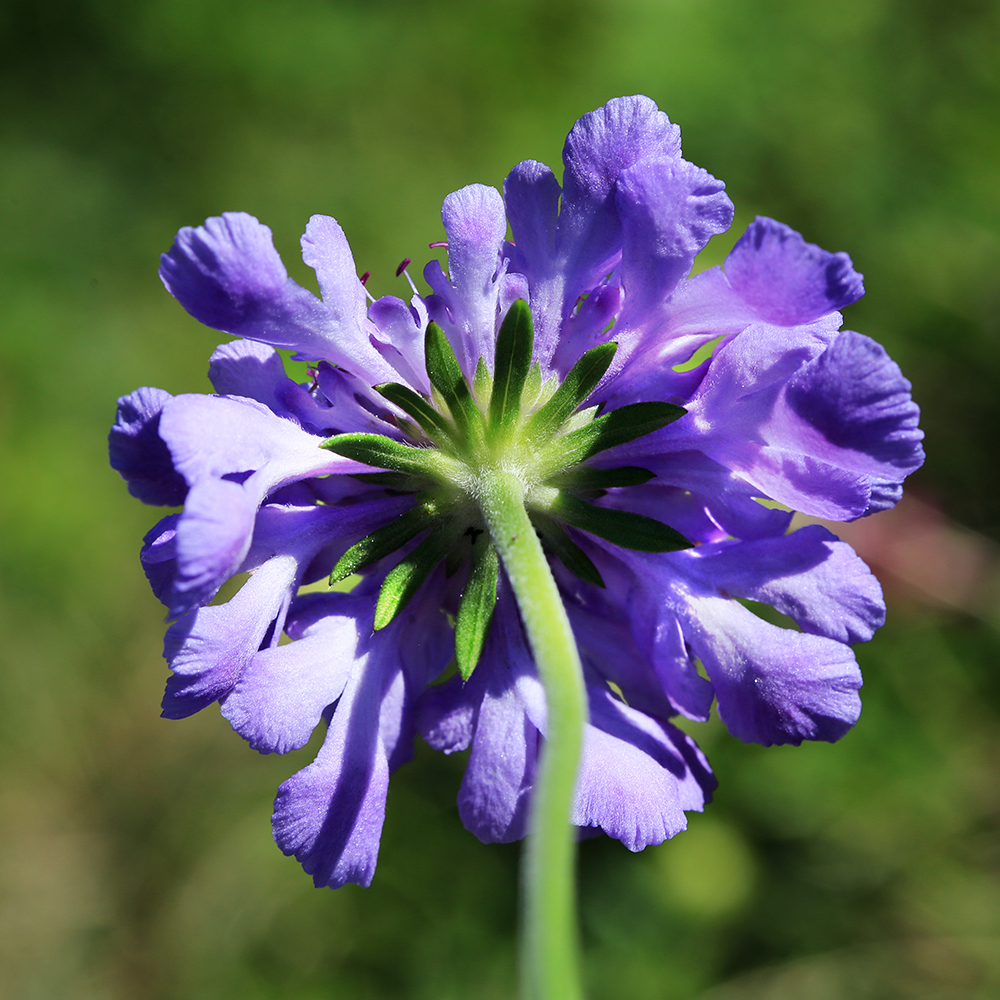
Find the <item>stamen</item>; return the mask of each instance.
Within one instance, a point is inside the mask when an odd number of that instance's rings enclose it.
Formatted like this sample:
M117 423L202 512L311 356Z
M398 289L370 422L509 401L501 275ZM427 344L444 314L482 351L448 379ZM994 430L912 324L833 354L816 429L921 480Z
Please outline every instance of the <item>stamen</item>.
M429 249L445 248L447 249L449 245L447 241L436 241L428 244Z
M411 262L411 258L407 257L400 263L396 270L396 277L404 276L410 286L412 291L415 296L420 295L411 277L406 269Z
M366 270L360 278L362 285L366 285L367 281L370 277L371 272Z

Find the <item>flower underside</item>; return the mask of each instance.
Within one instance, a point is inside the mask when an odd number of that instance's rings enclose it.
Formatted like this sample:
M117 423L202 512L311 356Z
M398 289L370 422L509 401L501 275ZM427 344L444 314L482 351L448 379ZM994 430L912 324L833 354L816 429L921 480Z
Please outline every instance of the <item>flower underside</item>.
M413 508L353 545L333 567L331 584L386 557L421 535L425 535L386 576L379 594L374 621L375 631L387 626L414 596L425 579L443 560L450 576L471 562L455 620L456 658L462 677L468 679L478 662L490 627L497 596L499 558L479 502L491 478L499 473L520 481L525 509L546 550L580 579L604 587L603 580L590 558L570 537L565 527L587 532L627 549L649 552L677 551L693 545L685 536L654 518L592 504L605 490L644 484L655 474L640 467L597 468L586 464L593 456L663 428L687 413L683 407L664 402L638 402L598 415L596 407L580 409L607 371L617 349L614 343L601 344L585 353L557 386L553 378L543 385L538 364L533 364L533 326L528 304L520 299L512 305L499 331L492 379L482 358L470 387L445 333L432 321L425 333L426 370L433 390L430 399L399 383L377 385L376 390L410 417L399 425L412 444L368 432L341 434L324 441L323 448L386 471L359 475L362 480L417 497Z

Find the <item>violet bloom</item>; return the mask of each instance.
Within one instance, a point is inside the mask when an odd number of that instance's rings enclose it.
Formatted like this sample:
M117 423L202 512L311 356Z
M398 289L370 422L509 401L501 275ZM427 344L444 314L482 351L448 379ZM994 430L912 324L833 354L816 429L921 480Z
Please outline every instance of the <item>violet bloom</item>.
M217 700L231 725L261 753L301 748L322 719L327 737L315 761L280 786L273 819L275 839L322 885L369 884L376 864L389 773L409 757L416 732L445 753L471 749L458 803L463 822L485 842L521 838L547 723L546 700L506 574L477 501L485 477L500 471L519 480L528 514L549 558L580 652L590 706L572 821L640 850L685 828L685 810L702 810L716 784L705 757L671 719L707 720L712 702L734 736L765 745L839 739L859 718L861 678L849 644L869 640L885 616L879 585L850 547L819 526L788 532L792 511L846 521L891 507L923 455L910 386L877 343L841 328L840 310L864 294L848 255L823 251L775 220L755 219L721 266L689 277L696 254L731 223L733 211L722 182L681 158L679 129L646 97L617 99L579 120L566 139L564 184L535 160L515 166L500 192L474 184L444 199L448 273L434 260L423 271L432 294L368 301L344 234L332 217L313 216L302 240L304 260L316 271L322 299L292 282L273 247L269 229L247 214L230 213L181 231L159 270L166 287L195 319L241 339L217 348L208 371L217 395L181 395L143 388L120 400L110 459L141 501L179 507L147 535L141 558L152 587L172 616L164 651L171 669L163 715L179 719ZM299 386L285 375L276 346L315 363L313 383ZM361 576L350 593L297 593L304 583ZM762 621L743 601L766 603L795 621L797 631ZM211 604L221 585L241 572L251 576L227 604Z

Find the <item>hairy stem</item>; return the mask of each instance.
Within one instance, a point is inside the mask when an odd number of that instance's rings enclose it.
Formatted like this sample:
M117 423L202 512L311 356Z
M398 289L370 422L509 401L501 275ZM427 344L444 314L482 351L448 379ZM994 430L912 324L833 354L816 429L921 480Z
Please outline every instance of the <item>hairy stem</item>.
M484 472L480 483L479 504L513 589L545 692L548 712L546 737L533 791L530 825L522 870L523 911L521 933L522 988L525 1000L581 1000L578 947L575 880L576 834L570 822L586 717L586 697L581 664L566 612L546 558L524 506L524 489L518 476L502 471Z

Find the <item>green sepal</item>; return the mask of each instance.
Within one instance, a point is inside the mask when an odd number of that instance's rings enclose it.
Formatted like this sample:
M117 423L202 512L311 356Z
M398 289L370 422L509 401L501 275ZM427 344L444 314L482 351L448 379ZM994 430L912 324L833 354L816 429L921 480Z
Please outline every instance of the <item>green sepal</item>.
M606 587L599 571L587 554L572 540L559 522L539 512L529 510L529 517L541 538L544 547L561 561L566 569L585 582L590 583L601 588Z
M373 467L426 476L430 472L437 453L432 450L418 448L403 444L385 436L371 433L346 433L328 439L320 446L343 456Z
M440 513L433 504L424 502L418 504L399 517L379 528L349 548L334 566L329 580L330 586L392 553L428 527Z
M445 522L435 526L421 542L388 573L381 587L374 615L374 630L378 631L388 625L405 607L415 595L426 578L446 556L456 541L455 525Z
M574 527L611 542L623 548L647 552L661 552L676 551L693 547L693 543L674 529L659 521L643 515L595 505L566 493L561 493L549 510L550 515Z
M433 440L439 443L447 441L450 436L450 428L444 417L425 399L407 386L397 383L385 383L374 387L383 397L396 405L415 420L422 430Z
M581 491L603 490L641 485L656 477L656 473L640 467L632 466L624 466L605 469L582 465L568 469L549 478L545 484L559 488Z
M459 671L464 681L468 680L479 661L492 620L496 604L499 563L496 551L487 534L473 546L473 556L469 577L461 596L455 626L455 648Z
M428 488L432 483L425 477L405 473L389 472L377 472L373 473L354 473L350 477L364 483L403 493L413 493Z
M549 400L531 417L525 432L532 437L544 437L558 429L575 410L586 400L610 366L618 345L612 342L598 345L587 351L571 369Z
M685 415L687 411L682 407L666 402L653 401L628 404L597 417L585 426L577 429L552 442L556 454L564 465L577 464L604 450L626 443L649 434L664 427Z
M468 435L471 428L482 425L482 418L473 398L454 352L443 330L435 322L429 322L425 335L425 357L427 374L433 386L438 390L457 424Z
M485 401L489 399L492 383L488 368L484 358L480 356L473 378L473 393L478 403L482 404Z
M510 307L500 328L496 342L493 385L489 410L491 428L507 428L515 426L520 414L522 393L531 365L533 346L533 328L530 310L524 299L518 299Z

